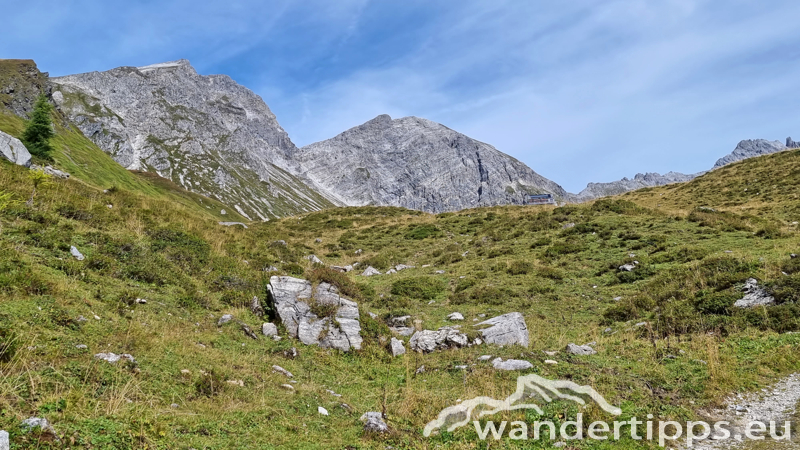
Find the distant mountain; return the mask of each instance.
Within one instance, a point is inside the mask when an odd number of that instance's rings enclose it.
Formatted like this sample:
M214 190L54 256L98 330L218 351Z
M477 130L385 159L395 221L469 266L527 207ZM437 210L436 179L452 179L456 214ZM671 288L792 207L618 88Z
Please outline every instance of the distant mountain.
M636 174L633 179L624 178L618 181L602 183L588 183L586 188L576 195L579 201L584 201L602 197L616 195L646 187L659 186L675 183L689 181L705 172L690 175L674 172L669 172L663 175L655 173Z
M570 195L560 186L536 173L524 164L489 145L470 138L435 122L415 117L407 117L393 120L389 115L382 115L333 138L303 147L295 155L301 167L301 176L325 190L339 202L348 205L378 205L397 206L437 213L481 206L523 203L527 194L550 193L558 200L568 199Z
M720 159L715 163L714 168L718 168L731 163L753 157L782 151L793 148L800 148L800 143L795 142L788 136L785 144L779 141L770 141L762 139L748 140L744 140L739 143L733 152Z
M324 196L292 175L293 158L297 149L261 98L226 75L200 76L185 59L141 67L122 67L103 72L95 72L51 78L53 101L82 132L124 167L156 173L191 191L214 197L251 219L266 219L321 209L334 205Z

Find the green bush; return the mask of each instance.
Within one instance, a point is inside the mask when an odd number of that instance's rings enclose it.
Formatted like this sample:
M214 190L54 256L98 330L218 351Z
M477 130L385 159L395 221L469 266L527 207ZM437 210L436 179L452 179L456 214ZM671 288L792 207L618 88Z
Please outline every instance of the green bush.
M405 235L406 238L409 239L419 240L437 236L441 235L441 230L437 226L430 224L423 224L409 227Z
M695 296L695 306L698 311L704 314L729 315L731 312L734 303L740 296L730 292L710 292L706 290L700 290Z
M441 279L430 277L412 277L396 281L392 284L390 292L394 295L402 296L415 299L432 300L446 289L446 285Z
M510 263L506 271L512 276L528 274L533 269L533 265L530 261L518 260Z
M210 370L201 374L200 378L195 383L195 390L199 396L200 395L207 397L212 397L218 394L223 390L225 381L223 376L213 369Z

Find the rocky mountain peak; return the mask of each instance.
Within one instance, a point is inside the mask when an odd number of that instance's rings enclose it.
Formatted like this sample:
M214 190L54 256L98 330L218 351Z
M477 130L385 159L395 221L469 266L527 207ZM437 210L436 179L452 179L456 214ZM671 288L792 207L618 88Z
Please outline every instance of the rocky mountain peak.
M292 156L296 148L264 101L256 94L223 75L200 76L186 59L136 67L121 67L103 72L95 72L52 78L53 100L84 133L125 168L155 172L192 191L217 198L251 219L263 219L319 209L332 205L329 201L294 176Z
M522 163L487 144L475 140L435 122L417 117L406 117L394 119L387 115L381 115L333 138L301 148L297 155L303 176L313 184L330 193L341 203L354 206L374 204L406 207L431 212L451 211L480 206L523 203L528 194L549 193L562 200L569 196L560 186L536 173Z

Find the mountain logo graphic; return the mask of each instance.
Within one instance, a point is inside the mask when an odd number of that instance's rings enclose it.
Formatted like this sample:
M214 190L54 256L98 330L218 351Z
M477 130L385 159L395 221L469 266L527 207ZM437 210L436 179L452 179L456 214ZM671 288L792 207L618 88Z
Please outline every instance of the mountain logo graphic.
M573 401L581 405L585 405L587 396L607 413L617 416L621 414L621 409L610 404L595 390L589 386L582 386L570 381L560 380L550 380L534 374L517 377L517 390L506 399L500 400L489 397L477 397L446 408L439 413L437 418L426 425L423 432L425 437L429 437L433 431L444 428L449 432L466 425L472 420L506 411L529 409L533 409L540 414L544 414L542 409L538 404L527 401L531 399L540 399L548 403L560 398Z

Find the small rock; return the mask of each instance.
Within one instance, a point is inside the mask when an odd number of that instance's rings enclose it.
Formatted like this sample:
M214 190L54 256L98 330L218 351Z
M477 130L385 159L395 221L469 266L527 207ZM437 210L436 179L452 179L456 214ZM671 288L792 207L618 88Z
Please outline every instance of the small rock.
M324 264L316 255L312 254L310 255L305 257L305 259L309 260L312 264Z
M465 370L469 367L466 365L456 365L455 364L454 369L461 370Z
M614 297L613 299L614 301L618 301L622 300L623 297L619 296L618 297Z
M483 355L478 358L479 361L487 361L491 359L492 357L492 355Z
M244 387L244 384L243 380L226 380L226 383L230 385L236 385L234 386Z
M249 326L243 323L239 323L242 330L245 334L246 336L254 340L258 340L258 335L254 332L252 330Z
M558 362L554 360L550 360L548 359L544 361L545 364L556 365L557 363Z
M22 422L22 426L30 430L37 428L39 428L44 431L50 432L55 434L55 431L47 419L43 418L34 417L30 417Z
M425 366L423 365L416 369L415 374L421 374L425 372Z
M634 325L635 328L643 327L648 325L648 322L639 322Z
M290 391L294 391L295 389L292 385L288 384L281 384L281 387L286 390Z
M368 266L361 275L366 276L381 275L381 272L371 266Z
M89 320L84 317L85 316L80 315L76 320L78 322L86 322Z
M394 269L399 272L399 271L407 269L411 269L415 267L416 266L412 266L401 264L399 264L395 266Z
M602 331L606 334L609 334L613 332L613 329L609 327L603 330L605 331Z
M549 356L554 356L558 354L558 351L544 351L542 352Z
M79 344L74 347L77 349L88 349L88 346L84 344Z
M356 255L360 255L363 251L362 249L359 249L355 251L354 254Z
M271 337L274 339L272 340L276 341L276 342L281 340L282 339L281 336L275 335Z
M262 326L262 334L267 337L276 336L278 333L277 327L275 324L271 323L263 323Z
M790 258L792 259L797 258L797 254L792 253L791 255L790 253Z
M392 268L385 272L386 275L387 273L387 275L396 273L396 270Z
M219 320L218 319L217 326L221 326L233 320L233 315L229 314L225 314Z
M533 368L533 365L529 361L509 359L504 361L500 358L495 358L492 362L494 368L498 370L512 371L515 370L525 370Z
M567 229L571 228L575 226L575 223L573 222L569 222L571 223L567 223L562 226L562 229Z
M174 409L180 408L179 407L179 405L175 403L173 403L169 406Z
M322 415L327 416L329 415L328 411L323 407L322 406L318 406L318 413Z
M633 271L636 267L636 265L632 264L625 264L617 268L621 271L625 271L629 272Z
M85 258L83 254L74 246L71 246L70 251L71 255L77 259L79 261L83 261Z
M749 278L746 282L742 290L745 294L745 296L734 303L734 306L740 308L750 308L758 306L769 306L775 304L775 299L762 288L758 286L757 280L753 278Z
M395 357L405 354L406 350L404 346L404 342L396 338L392 337L390 343L392 355Z
M179 372L183 375L189 375L192 373L187 369L183 369Z
M315 243L322 243L322 239L320 238L316 238L315 241Z
M409 315L404 315L406 316L401 316L391 317L388 321L388 325L391 327L403 327L407 325L407 321L412 317Z
M251 312L257 317L263 317L265 313L265 311L260 302L258 297L254 296L251 301L250 308Z
M462 321L464 320L464 316L461 313L457 312L453 312L447 316L447 319L453 321Z
M220 212L221 215L227 215L227 213L225 209L221 209Z
M370 433L385 433L389 431L388 425L383 421L382 414L377 412L369 412L362 415L361 419L364 423L364 431Z
M118 355L114 353L110 352L105 353L99 353L94 355L94 359L101 359L113 364L116 363L122 359L126 359L131 362L135 364L135 360L133 356L129 354L124 354Z
M434 274L443 274L446 272L443 270L438 270L434 271Z
M147 300L146 299L138 298L136 300L135 298L135 303L138 304L147 304Z
M331 390L326 389L326 393L327 392L330 394L335 397L342 397L342 395L340 394L338 394Z
M390 327L390 330L394 333L399 334L399 335L408 337L413 335L415 331L415 329L410 327Z
M289 378L293 378L293 374L287 370L277 365L273 365L272 367L273 371L277 372Z
M0 430L0 450L10 450L10 443L9 434L8 432L4 430Z
M578 355L588 356L589 355L593 355L598 352L588 345L584 345L580 346L573 343L569 343L566 348L567 353Z

